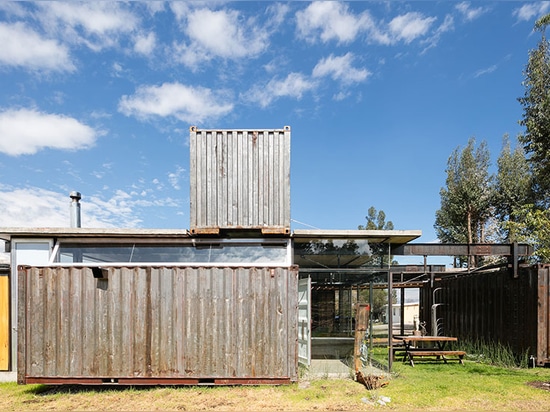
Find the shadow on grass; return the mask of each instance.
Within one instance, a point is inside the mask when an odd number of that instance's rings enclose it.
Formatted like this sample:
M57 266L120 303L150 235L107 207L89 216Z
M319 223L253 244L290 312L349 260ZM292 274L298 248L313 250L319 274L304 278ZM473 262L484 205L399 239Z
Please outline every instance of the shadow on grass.
M195 389L199 388L204 389L210 388L207 386L180 385L96 385L84 385L68 384L66 385L37 385L30 387L23 391L24 393L40 396L50 396L60 394L100 393L103 392L126 392L130 391L139 392L145 392L153 390L169 388L172 389L180 388L187 389Z

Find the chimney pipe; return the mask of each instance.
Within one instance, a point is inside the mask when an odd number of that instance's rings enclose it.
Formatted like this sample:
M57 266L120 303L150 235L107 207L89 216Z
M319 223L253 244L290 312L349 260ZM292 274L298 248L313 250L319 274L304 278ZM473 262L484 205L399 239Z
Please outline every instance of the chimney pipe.
M79 202L81 198L81 194L73 190L70 194L71 201L70 212L70 228L81 228L81 215L80 204Z

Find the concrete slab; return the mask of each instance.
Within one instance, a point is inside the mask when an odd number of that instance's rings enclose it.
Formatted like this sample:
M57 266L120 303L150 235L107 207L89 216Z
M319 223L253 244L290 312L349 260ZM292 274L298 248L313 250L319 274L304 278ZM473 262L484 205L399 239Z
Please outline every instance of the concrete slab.
M312 359L309 370L304 375L303 379L355 379L355 372L352 359ZM371 366L360 369L364 375L389 376L389 374L381 369Z

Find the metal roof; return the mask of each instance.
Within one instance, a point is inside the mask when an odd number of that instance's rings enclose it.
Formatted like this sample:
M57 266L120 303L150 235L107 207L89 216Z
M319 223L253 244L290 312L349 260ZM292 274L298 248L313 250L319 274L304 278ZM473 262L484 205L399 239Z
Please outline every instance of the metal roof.
M294 241L294 263L303 268L358 268L368 263L372 258L372 244L390 244L391 246L402 245L421 236L422 232L418 230L405 231L401 230L295 230L292 234Z
M398 245L407 243L422 236L422 230L325 230L319 229L317 230L293 230L292 237L298 241L303 241L327 239L344 239L367 240L371 243L390 243L393 245Z
M133 228L129 229L125 228L87 228L51 227L34 228L28 227L0 227L0 239L9 240L13 237L22 238L26 237L33 238L49 237L78 238L166 238L173 239L190 237L190 232L186 229L151 229Z
M358 268L368 263L372 255L372 244L389 244L393 247L405 244L421 236L422 232L417 230L295 230L290 235L294 242L294 263L303 268ZM38 228L22 227L12 227L10 228L0 228L0 239L9 241L13 238L55 238L90 243L122 243L128 241L135 241L139 239L140 243L185 243L200 237L192 234L186 229L101 228L91 228L47 227ZM231 235L238 233L245 235L251 232L235 231ZM212 240L216 238L211 236L206 238Z

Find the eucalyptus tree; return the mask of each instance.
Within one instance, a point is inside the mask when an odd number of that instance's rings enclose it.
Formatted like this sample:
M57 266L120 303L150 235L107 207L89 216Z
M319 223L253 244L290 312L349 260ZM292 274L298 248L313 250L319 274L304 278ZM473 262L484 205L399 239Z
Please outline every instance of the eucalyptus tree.
M386 221L386 213L382 210L378 210L372 205L368 210L365 218L367 221L365 225L359 225L358 230L394 230L394 225L392 221ZM388 296L387 289L377 289L373 289L373 295L371 300L368 295L369 291L366 289L361 292L361 299L368 301L372 304L372 314L375 319L380 319L390 305L384 306L388 304ZM378 266L382 268L386 268L388 264L388 246L385 244L371 244L372 257L369 263L374 266ZM397 303L397 294L395 290L392 291L392 303Z
M527 155L533 175L533 187L536 194L536 202L539 206L546 207L550 206L550 45L545 32L547 26L550 22L550 14L539 19L535 24L535 30L541 31L542 35L537 48L530 51L527 65L524 71L524 78L523 85L525 89L524 96L518 99L523 108L523 116L519 123L525 127L525 131L519 138Z
M494 183L495 187L493 193L493 203L496 219L500 222L500 226L503 230L501 242L509 240L509 231L506 227L505 222L517 222L520 217L517 212L526 205L532 203L532 176L530 172L529 165L522 147L518 145L512 150L509 137L506 134L503 139L503 147L497 162L498 168Z
M531 204L527 204L514 211L515 219L505 222L504 225L509 234L510 241L530 244L534 250L533 255L528 259L535 263L550 263L550 210L538 208Z
M531 185L533 192L532 201L523 205L512 212L512 218L504 223L510 241L527 242L535 248L533 259L538 262L550 263L550 107L550 44L546 37L546 28L550 22L550 13L535 21L535 30L541 32L541 38L536 49L530 50L527 64L525 68L523 85L525 89L524 96L518 99L523 108L523 116L519 123L525 127L525 132L518 137L525 151L531 172Z
M446 243L479 243L485 241L487 224L492 214L492 183L493 177L489 174L490 156L485 140L476 148L475 138L470 138L466 147L461 150L459 146L454 150L448 160L446 172L447 173L446 186L440 189L441 207L436 212L436 218L434 227L441 242ZM469 262L469 266L476 266L473 259Z
M372 206L368 210L368 214L364 217L367 221L366 225L359 225L358 230L393 230L394 226L392 221L386 221L386 213L382 210L378 210ZM370 245L373 255L372 264L384 267L388 265L388 246L385 244L372 244Z
M382 210L378 211L375 207L371 206L368 210L368 214L365 218L367 221L366 225L359 225L358 228L360 230L393 230L394 226L392 221L386 221L386 213Z

